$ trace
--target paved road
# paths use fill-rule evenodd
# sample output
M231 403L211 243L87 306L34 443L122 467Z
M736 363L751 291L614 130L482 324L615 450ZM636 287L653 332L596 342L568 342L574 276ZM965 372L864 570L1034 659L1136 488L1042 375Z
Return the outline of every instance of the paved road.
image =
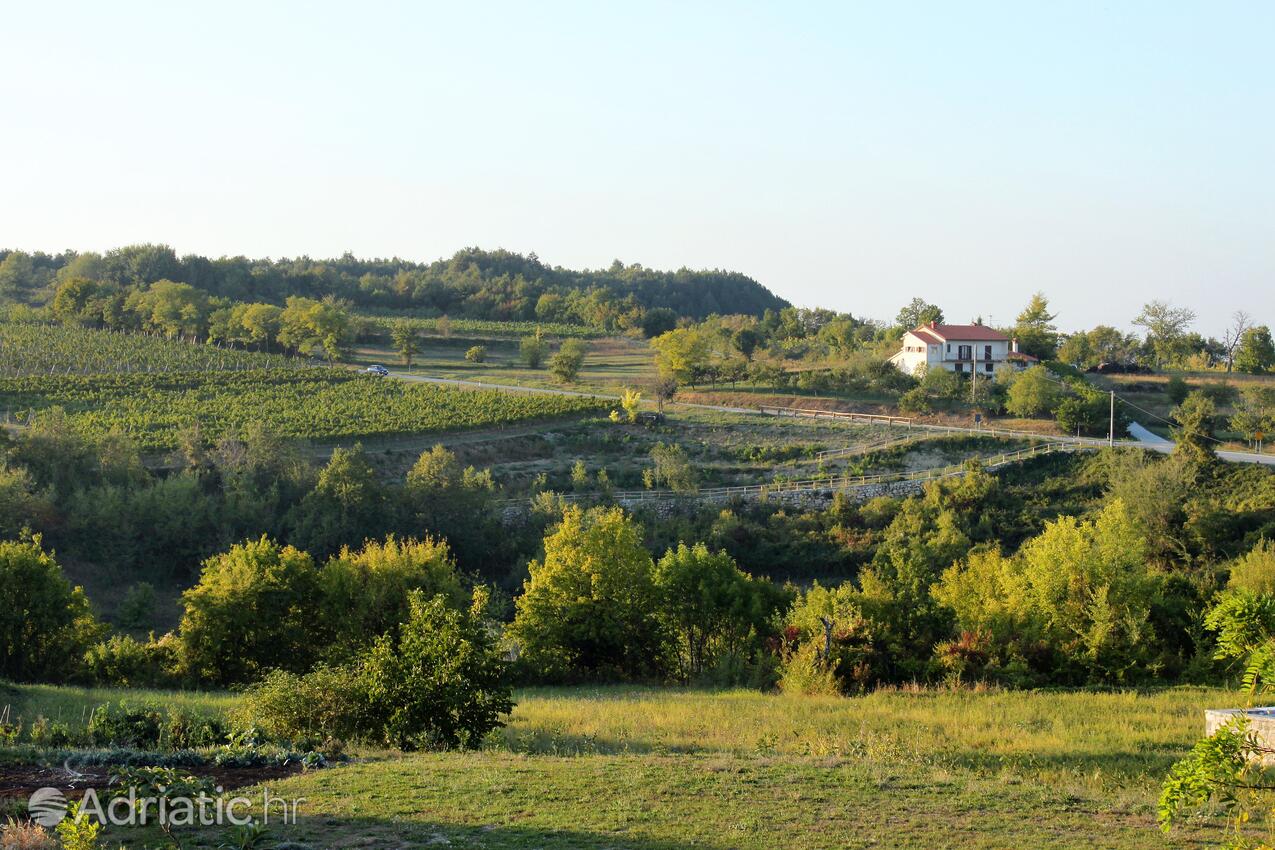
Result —
M546 388L424 376L392 371L392 375L403 380L510 392L539 393L585 397L618 401L619 397L614 395L553 388ZM1083 445L1096 446L1106 445L1107 441L1099 438L1071 437L1000 431L996 429L923 424L917 424L910 427L939 432L951 432L993 436L997 435L1031 437ZM1169 454L1175 445L1135 422L1130 424L1129 430L1134 439L1117 441L1115 445L1134 446ZM1275 454L1261 454L1231 451L1218 451L1217 455L1226 462L1253 463L1275 466ZM678 406L723 412L750 414L777 415L766 410L688 402L670 402Z

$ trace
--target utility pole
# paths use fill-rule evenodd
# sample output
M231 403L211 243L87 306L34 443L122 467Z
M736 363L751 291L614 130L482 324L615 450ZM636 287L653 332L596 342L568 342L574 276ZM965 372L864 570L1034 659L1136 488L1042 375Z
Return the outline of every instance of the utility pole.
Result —
M1115 397L1114 390L1111 390L1110 395L1110 408L1109 431L1109 447L1114 447L1114 409Z

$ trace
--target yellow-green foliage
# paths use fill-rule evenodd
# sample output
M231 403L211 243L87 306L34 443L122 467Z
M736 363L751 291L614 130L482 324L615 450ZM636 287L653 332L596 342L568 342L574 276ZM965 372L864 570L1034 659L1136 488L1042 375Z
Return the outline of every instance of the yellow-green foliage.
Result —
M43 549L39 536L32 539L0 542L0 677L19 681L61 680L73 675L85 648L96 640L101 630L94 619L83 589L70 585L54 557Z
M531 562L523 594L517 601L517 614L509 632L520 648L522 662L545 677L635 676L658 670L662 646L652 559L643 546L641 527L618 508L584 510L572 505L565 510L560 523L544 540L544 559Z
M1134 519L1118 498L1089 521L1066 516L1047 524L1041 534L1023 544L1016 556L1004 557L995 552L977 552L946 571L932 594L955 613L959 629L988 636L1003 661L1020 656L1023 648L1040 638L1058 653L1062 669L1055 671L1060 679L1080 674L1094 681L1120 680L1148 652L1151 634L1148 616L1157 583L1146 564L1147 543Z
M223 684L251 681L270 668L305 670L319 649L312 640L319 610L319 572L310 556L290 546L282 546L263 536L260 540L246 542L206 561L198 584L183 593L184 612L180 628L182 662L190 675L201 681Z
M1275 595L1275 543L1262 539L1254 548L1231 564L1228 588L1246 590L1260 594Z
M419 541L411 539L400 540L391 535L384 542L368 541L357 551L345 546L339 555L324 563L320 580L323 597L323 617L330 630L328 638L338 645L350 647L377 637L407 619L409 591L422 589L429 598L442 593L455 608L465 605L466 597L446 542L429 538Z

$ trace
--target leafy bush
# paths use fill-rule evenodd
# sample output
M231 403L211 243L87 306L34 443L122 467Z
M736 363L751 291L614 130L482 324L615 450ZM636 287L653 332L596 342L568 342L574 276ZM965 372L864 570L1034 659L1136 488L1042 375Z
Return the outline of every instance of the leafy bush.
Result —
M215 746L225 743L228 738L228 730L220 718L178 707L166 708L150 703L138 703L122 700L115 703L105 703L96 707L90 715L86 731L87 736L94 746L173 751Z
M641 527L618 508L584 511L572 505L565 510L558 526L544 539L544 560L532 562L509 634L520 648L519 664L543 680L640 678L661 670L664 636L658 617L658 595L653 579L654 563L642 543Z
M263 536L260 540L246 542L206 561L198 584L183 593L184 611L180 628L180 649L183 666L196 680L224 685L252 681L268 669L307 670L318 652L320 574L309 555L290 546L282 546Z
M1016 375L1009 385L1006 405L1006 409L1017 416L1028 417L1036 416L1051 412L1058 402L1060 387L1050 376L1044 366L1036 365Z
M369 541L358 552L346 548L324 565L320 579L325 640L341 653L353 652L405 621L409 613L409 599L412 591L422 591L429 597L442 594L454 608L465 605L465 594L446 543L428 538L421 540L399 540L392 535L383 542Z
M273 740L286 741L300 747L323 746L328 742L352 740L360 736L360 698L362 691L356 666L320 666L303 675L278 670L272 671L248 689L234 714L237 724L244 728L257 728Z
M506 663L481 616L487 601L486 594L475 592L474 604L469 611L456 611L441 595L429 599L418 590L410 598L410 615L396 636L385 635L377 641L361 662L359 674L365 701L362 722L366 735L399 749L477 748L486 734L504 724L500 718L512 711L513 704Z
M587 351L586 344L577 339L568 339L563 341L558 350L550 359L550 370L559 380L565 383L573 382L583 364Z
M464 355L466 360L473 363L481 363L485 362L487 355L487 350L485 346L480 345L476 345L469 348Z
M512 692L507 680L507 666L480 614L487 596L478 592L469 611L456 610L441 594L428 599L420 590L410 592L408 617L396 634L385 634L353 664L341 667L322 666L303 676L277 670L248 691L238 714L241 723L256 725L273 736L308 743L355 739L405 749L476 748L487 733L504 724L500 718L512 709Z
M1116 499L1090 521L1064 517L1047 524L1042 534L1026 542L1015 556L1007 559L996 550L977 552L947 570L933 592L936 599L954 613L959 628L965 632L986 634L985 648L999 664L1019 666L1027 659L1054 681L1109 682L1131 679L1151 657L1153 635L1149 621L1151 603L1156 597L1157 583L1146 563L1147 541L1122 502ZM1041 655L1037 647L1049 648Z
M785 594L768 581L759 581L738 569L733 559L724 551L714 553L701 543L691 547L682 544L666 553L656 565L654 579L660 598L661 617L672 641L679 679L688 681L701 677L728 658L748 662L777 610L787 604Z
M84 654L84 665L88 678L96 684L136 688L163 688L176 686L181 681L180 650L176 637L170 633L158 639L152 637L144 643L128 635L115 635L90 647Z
M82 589L70 585L53 556L44 551L39 536L27 540L0 542L0 677L16 681L65 680L76 673L85 648L100 634L101 629L94 619Z
M110 746L149 749L159 748L166 715L158 706L121 701L117 703L107 703L97 706L90 715L87 726L87 734L95 746L102 747Z

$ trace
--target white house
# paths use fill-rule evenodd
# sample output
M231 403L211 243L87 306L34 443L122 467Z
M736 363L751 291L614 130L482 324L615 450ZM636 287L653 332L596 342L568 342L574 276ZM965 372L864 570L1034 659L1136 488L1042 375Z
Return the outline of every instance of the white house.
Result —
M901 350L890 358L889 362L905 373L919 375L928 369L940 368L959 373L994 376L997 371L1007 368L1020 368L1035 362L1037 358L1019 352L1017 341L989 327L981 325L942 325L932 322L903 334Z

